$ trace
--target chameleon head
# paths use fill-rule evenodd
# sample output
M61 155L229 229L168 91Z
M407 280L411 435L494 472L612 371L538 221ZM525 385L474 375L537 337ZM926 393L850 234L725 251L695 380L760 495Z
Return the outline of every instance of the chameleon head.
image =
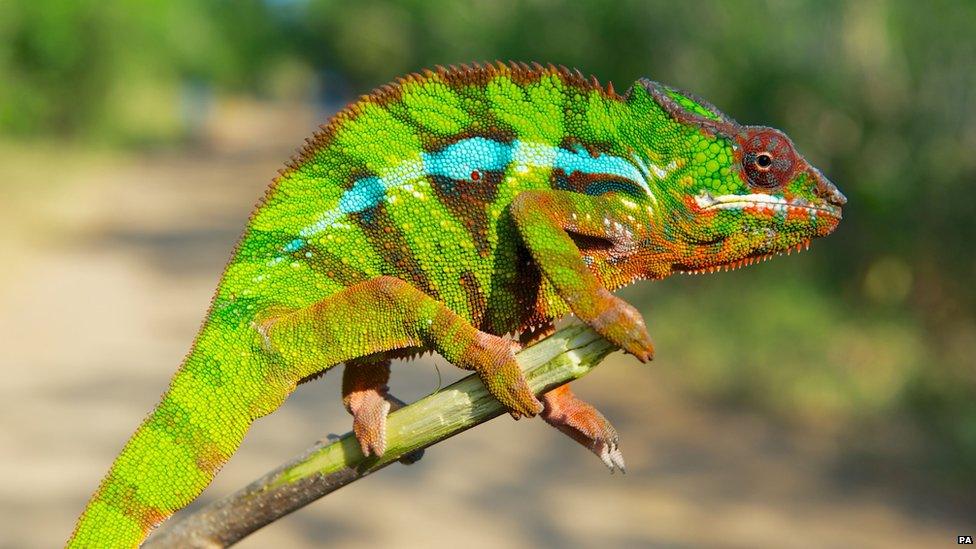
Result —
M705 101L654 82L642 80L641 84L655 104L667 114L666 134L671 135L668 165L673 167L657 186L657 195L667 203L665 225L672 236L664 236L664 246L674 246L674 271L697 272L744 265L777 254L807 247L812 239L830 234L838 225L846 198L818 169L808 163L796 150L791 140L780 130L759 126L742 126Z

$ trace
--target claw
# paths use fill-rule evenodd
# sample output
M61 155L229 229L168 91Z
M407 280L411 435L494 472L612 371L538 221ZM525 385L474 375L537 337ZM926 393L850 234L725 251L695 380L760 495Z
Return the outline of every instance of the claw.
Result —
M603 444L598 454L601 459L608 468L613 475L615 469L619 469L623 475L626 473L625 463L622 453L614 442L613 446Z
M528 417L533 417L540 413L544 407L542 403L535 397L524 378L520 376L519 380L505 388L509 398L507 400L513 405L509 412L516 421L523 416ZM507 402L502 401L504 405Z
M347 365L343 375L343 402L347 409L353 416L353 430L364 456L368 457L372 455L379 457L384 454L386 447L386 419L391 407L391 402L387 400L388 394L387 382L389 375L389 360L376 362L353 362Z

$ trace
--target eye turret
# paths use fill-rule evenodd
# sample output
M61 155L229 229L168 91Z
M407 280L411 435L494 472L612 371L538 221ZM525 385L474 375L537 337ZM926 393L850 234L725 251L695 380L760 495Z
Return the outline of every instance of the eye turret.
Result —
M781 187L786 184L793 178L799 162L795 151L789 139L779 131L771 128L746 128L737 138L741 155L741 163L742 171L746 179L751 186L762 189L771 189Z

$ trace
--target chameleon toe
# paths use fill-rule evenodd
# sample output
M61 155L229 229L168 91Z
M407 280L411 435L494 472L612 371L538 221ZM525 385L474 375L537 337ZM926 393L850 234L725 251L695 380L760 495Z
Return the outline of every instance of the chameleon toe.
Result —
M391 406L389 402L376 393L369 393L359 404L353 412L353 430L364 455L381 457L384 453L386 448L386 418Z

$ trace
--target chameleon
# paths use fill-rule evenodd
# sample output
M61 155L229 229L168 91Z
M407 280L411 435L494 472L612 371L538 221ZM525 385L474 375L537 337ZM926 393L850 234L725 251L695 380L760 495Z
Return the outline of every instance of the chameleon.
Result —
M498 62L427 69L398 79L347 105L316 132L277 176L254 210L222 276L198 336L159 403L129 439L87 505L68 542L68 547L134 547L157 525L195 499L237 449L253 421L276 410L297 386L343 363L342 393L364 456L385 452L385 420L395 399L389 392L390 360L435 351L460 368L477 372L489 392L516 418L538 416L598 455L611 471L625 467L615 429L602 414L565 385L538 396L530 391L513 353L552 332L554 321L571 314L641 362L651 360L655 350L640 312L611 292L635 281L736 268L804 247L838 227L846 197L816 168L807 162L784 132L769 127L741 125L700 97L642 77L622 94L577 70L551 65Z

